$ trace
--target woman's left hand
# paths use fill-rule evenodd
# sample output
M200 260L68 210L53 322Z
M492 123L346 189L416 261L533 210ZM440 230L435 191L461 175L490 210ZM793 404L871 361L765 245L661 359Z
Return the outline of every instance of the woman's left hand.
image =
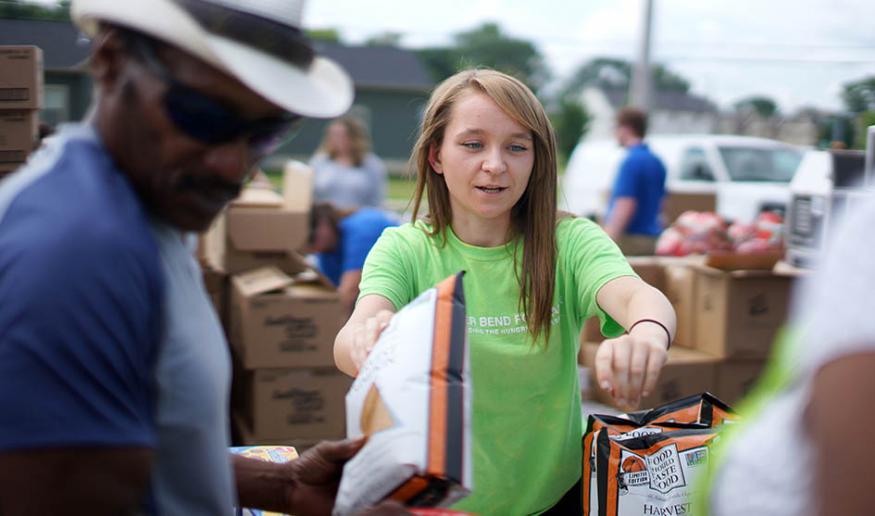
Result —
M632 333L617 338L605 340L599 347L595 359L595 371L598 384L601 388L610 393L622 410L636 410L642 398L648 396L654 389L661 370L667 359L667 338L665 332L657 326L648 324L640 324L634 328Z

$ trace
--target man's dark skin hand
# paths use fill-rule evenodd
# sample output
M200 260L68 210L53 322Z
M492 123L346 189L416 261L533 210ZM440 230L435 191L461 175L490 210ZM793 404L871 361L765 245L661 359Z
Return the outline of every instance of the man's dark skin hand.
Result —
M239 505L245 507L256 507L277 512L290 513L300 516L331 515L344 464L356 454L364 444L365 439L332 442L322 442L302 454L298 459L282 464L273 464L258 460L238 456L234 456L234 464L240 498ZM367 516L382 516L410 514L401 504L389 501L360 513Z

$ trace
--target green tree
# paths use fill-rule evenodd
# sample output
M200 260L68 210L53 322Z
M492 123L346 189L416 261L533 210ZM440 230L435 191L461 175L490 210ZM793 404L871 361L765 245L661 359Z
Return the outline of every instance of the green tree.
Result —
M337 44L343 43L338 29L325 28L323 29L310 29L306 30L306 34L309 39L316 41L320 41Z
M628 61L622 59L603 57L598 57L580 66L565 83L562 88L561 95L576 95L585 88L592 86L627 91L631 83L633 72L632 64ZM652 67L653 79L653 84L656 91L667 91L688 92L690 88L689 81L662 65L658 64Z
M496 23L486 23L472 30L456 34L454 38L454 44L448 47L437 47L422 49L417 52L423 63L429 70L434 80L439 82L461 69L473 67L487 67L502 71L520 79L536 92L545 85L549 78L549 71L542 56L534 44L523 39L515 38L504 33Z
M870 76L850 83L846 83L843 87L842 98L845 104L847 110L853 113L861 113L865 111L871 111L875 110L875 76Z
M740 112L743 111L750 110L765 118L769 118L778 113L778 107L774 100L764 96L751 96L737 101L734 105L735 110Z
M555 109L551 109L550 118L556 134L558 151L562 158L567 161L571 153L586 131L591 120L591 116L582 104L570 97L559 99Z
M45 5L19 0L2 0L0 3L0 19L28 19L37 20L66 21L70 21L70 0L62 0L54 5Z
M398 47L401 45L403 34L396 32L389 31L385 32L379 33L368 38L365 42L365 46L385 46Z

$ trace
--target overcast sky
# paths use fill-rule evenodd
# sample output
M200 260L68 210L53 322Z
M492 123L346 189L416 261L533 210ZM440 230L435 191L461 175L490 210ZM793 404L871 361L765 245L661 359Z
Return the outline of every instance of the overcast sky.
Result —
M691 81L694 92L705 95L724 107L744 96L763 93L775 99L783 111L790 112L803 106L841 109L841 84L875 73L875 0L654 0L653 61L662 62ZM305 11L305 23L314 27L337 27L346 41L354 43L382 30L404 33L403 44L410 47L447 43L452 34L477 26L486 21L496 21L510 34L536 42L557 78L562 78L591 57L603 55L634 58L638 45L643 0L438 0L427 2L420 0L310 0Z
M694 92L707 96L724 108L746 95L763 94L774 98L782 110L789 113L803 106L841 109L840 91L842 83L875 74L875 0L654 0L653 60L665 64L691 81ZM575 68L595 56L634 57L638 46L642 0L308 0L305 11L305 24L311 27L339 29L345 42L358 43L373 34L389 31L402 33L404 46L417 47L449 43L454 33L473 28L487 21L497 22L511 35L533 41L544 55L557 79L567 77Z

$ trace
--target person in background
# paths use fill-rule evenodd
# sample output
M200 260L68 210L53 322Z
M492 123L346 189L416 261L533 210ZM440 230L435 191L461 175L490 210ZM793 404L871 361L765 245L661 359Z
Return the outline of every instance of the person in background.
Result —
M302 116L330 118L348 110L354 92L348 76L334 63L315 54L300 25L301 0L152 0L137 2L74 0L71 6L73 21L92 38L89 65L97 90L90 120L62 128L30 161L0 185L0 514L128 514L207 515L230 514L234 505L302 515L329 515L343 466L362 446L362 441L322 442L292 462L276 464L228 454L231 361L222 328L206 293L193 253L197 236L238 193L256 164L278 147Z
M387 184L387 170L381 159L371 152L371 143L367 130L362 122L354 117L346 116L333 121L326 128L324 138L318 151L309 163L314 172L314 198L316 202L329 202L339 209L350 210L362 207L381 208L385 199Z
M604 334L616 337L603 341L596 356L596 371L600 387L612 393L623 407L633 407L654 388L675 330L675 313L664 295L638 278L613 241L594 222L557 213L556 137L542 104L522 82L494 70L479 69L462 71L444 81L434 90L426 108L412 161L418 175L412 223L385 230L365 261L356 309L335 340L334 357L340 371L356 376L379 336L397 312L423 292L450 275L465 271L464 288L473 390L472 422L473 492L453 508L477 514L581 514L581 438L583 434L577 360L582 320L598 314ZM417 219L420 207L426 210L425 217Z
M664 164L649 148L643 140L647 129L647 115L640 110L626 107L617 114L616 137L620 145L627 149L628 153L621 165L612 191L604 226L605 230L626 255L654 255L656 241L662 231L661 212L665 192L666 170Z
M318 265L321 271L338 289L342 303L350 314L359 295L359 284L365 259L385 228L399 225L397 221L388 216L385 212L371 208L363 208L350 212L341 212L328 203L321 203L314 206L311 212L310 225L309 252L317 253Z
M742 514L756 516L819 516L872 514L875 500L872 478L875 450L871 436L875 421L875 320L870 303L875 286L875 270L868 247L875 225L875 201L871 197L849 216L825 246L826 254L815 273L804 280L793 303L788 331L777 345L761 383L740 408L741 421L729 428L714 457L710 495L701 507L713 516Z

